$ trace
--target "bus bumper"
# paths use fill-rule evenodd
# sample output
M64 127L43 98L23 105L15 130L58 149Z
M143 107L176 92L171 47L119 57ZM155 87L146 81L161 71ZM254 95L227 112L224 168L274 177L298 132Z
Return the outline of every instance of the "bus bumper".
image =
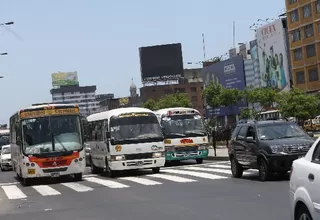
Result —
M173 152L166 152L166 159L167 161L182 160L195 159L199 158L203 158L204 159L208 157L209 150L207 149L202 149L204 150L200 150L191 152L187 151Z
M144 169L148 169L160 167L163 167L165 163L165 157L161 157L159 158L154 158L135 160L116 161L113 161L109 162L109 166L111 170L125 170Z

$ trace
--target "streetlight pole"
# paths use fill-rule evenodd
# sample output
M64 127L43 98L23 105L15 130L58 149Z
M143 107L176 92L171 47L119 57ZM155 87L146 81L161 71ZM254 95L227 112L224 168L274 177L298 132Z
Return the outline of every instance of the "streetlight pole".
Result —
M13 25L15 23L12 21L10 22L0 23L0 26L6 26Z

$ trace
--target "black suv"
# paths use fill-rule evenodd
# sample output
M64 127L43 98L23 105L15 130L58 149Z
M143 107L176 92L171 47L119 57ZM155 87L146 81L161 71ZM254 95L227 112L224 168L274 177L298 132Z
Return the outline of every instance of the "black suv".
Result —
M237 178L241 178L244 170L249 169L259 169L259 179L262 181L267 181L275 173L283 175L287 173L291 168L293 161L305 155L314 142L314 140L297 125L295 123L284 121L275 121L249 121L237 125L232 134L229 149L229 156L231 163L231 167L232 175Z

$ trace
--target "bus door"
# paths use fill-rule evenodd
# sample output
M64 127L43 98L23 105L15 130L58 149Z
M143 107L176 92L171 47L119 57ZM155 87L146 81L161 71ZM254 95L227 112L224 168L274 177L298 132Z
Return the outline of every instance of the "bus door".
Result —
M102 126L103 143L103 145L101 149L101 154L105 156L103 157L106 158L109 154L110 156L110 142L108 136L107 138L108 126L108 120L104 120Z

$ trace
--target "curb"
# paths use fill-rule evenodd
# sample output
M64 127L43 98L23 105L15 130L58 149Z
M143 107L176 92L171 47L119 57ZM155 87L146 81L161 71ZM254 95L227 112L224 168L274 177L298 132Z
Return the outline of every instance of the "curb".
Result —
M229 156L215 156L217 157L213 156L214 157L211 156L209 157L208 157L204 160L218 161L229 161Z

